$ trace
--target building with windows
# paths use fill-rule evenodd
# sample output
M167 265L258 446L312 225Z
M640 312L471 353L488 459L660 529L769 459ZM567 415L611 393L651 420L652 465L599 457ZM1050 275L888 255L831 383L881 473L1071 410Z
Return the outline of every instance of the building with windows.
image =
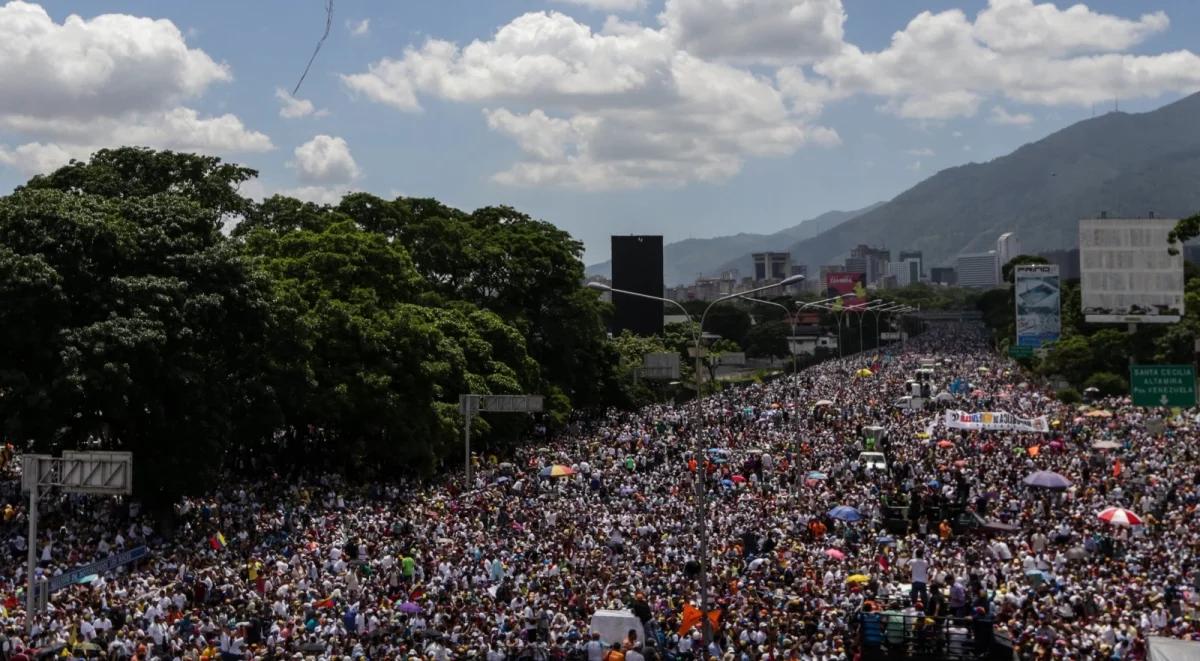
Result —
M918 278L914 282L924 279L926 274L925 266L923 260L923 253L919 250L914 251L899 251L898 259L901 263L910 260L916 260L918 267Z
M1000 235L996 243L997 265L997 282L1001 281L1000 274L1003 266L1016 257L1022 255L1020 242L1016 234L1012 232L1007 232Z
M989 289L997 286L999 281L998 275L997 252L993 250L988 252L959 255L956 264L957 284L962 287Z
M788 278L791 273L791 254L786 252L764 252L762 253L753 253L752 258L754 262L754 274L755 282L760 282L774 280L782 280Z
M895 279L895 286L902 287L921 282L922 277L920 257L903 258L897 262L892 263L889 268L889 277Z
M880 280L888 274L888 266L890 262L890 250L873 248L865 244L860 244L851 250L850 255L845 261L845 268L846 272L864 273L867 285L877 284Z

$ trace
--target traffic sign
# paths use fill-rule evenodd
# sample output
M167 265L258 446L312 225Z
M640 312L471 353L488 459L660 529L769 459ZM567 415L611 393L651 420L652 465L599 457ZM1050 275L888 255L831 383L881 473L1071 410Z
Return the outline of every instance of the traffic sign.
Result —
M1166 406L1191 408L1197 404L1195 368L1190 365L1130 365L1130 384L1133 404L1137 406Z
M78 583L83 578L93 575L97 575L111 570L122 565L130 563L149 555L150 551L146 546L138 546L95 562L75 568L60 575L51 577L49 583L49 592L53 592L65 587Z
M1034 354L1034 347L1028 346L1011 345L1008 349L1008 355L1012 358L1016 359L1027 358L1031 358Z

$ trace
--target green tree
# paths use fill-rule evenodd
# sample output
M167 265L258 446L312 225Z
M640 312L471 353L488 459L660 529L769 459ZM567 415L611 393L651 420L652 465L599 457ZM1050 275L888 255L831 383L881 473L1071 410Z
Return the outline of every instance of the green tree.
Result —
M1174 255L1179 253L1179 245L1199 236L1200 236L1200 213L1192 216L1179 220L1169 236L1169 252Z
M1048 264L1051 262L1040 256L1023 254L1015 257L1010 260L1002 266L1002 280L1007 283L1013 284L1015 280L1015 267L1019 265L1029 265Z
M1110 372L1096 372L1089 376L1082 385L1086 388L1096 388L1102 396L1113 396L1127 394L1129 390L1128 384L1125 379L1118 375Z
M421 303L428 298L426 283L401 244L382 234L365 230L337 209L296 204L278 198L259 208L242 234L245 249L272 278L283 317L289 319L288 336L299 342L278 355L278 390L285 392L286 454L306 462L337 461L343 468L367 472L405 468L428 472L457 447L461 419L455 411L459 394L512 394L533 390L538 378L538 364L528 355L524 336L496 314L465 301L450 301L432 307ZM480 438L502 443L505 438L489 437L490 423L480 421ZM513 422L495 421L515 435Z
M780 357L789 355L787 338L790 332L790 325L782 321L771 321L769 322L761 322L753 326L748 333L745 347L747 355L758 357Z
M170 502L177 494L205 488L250 416L269 417L272 406L255 385L270 317L269 287L219 232L221 210L203 206L195 198L128 180L129 191L150 191L147 196L95 193L90 190L111 192L87 178L98 171L77 163L67 167L74 183L71 190L32 185L0 200L0 269L5 305L0 307L0 324L7 341L0 359L0 415L6 435L43 453L86 447L134 452L136 491L152 505ZM55 172L39 182L64 182Z
M239 186L258 175L255 170L223 162L217 157L167 151L157 151L137 146L98 150L88 161L71 160L69 164L48 174L33 177L24 187L30 189L52 189L77 194L123 199L147 197L158 194L169 194L189 199L204 209L215 211L219 218L246 214L253 202L239 194Z

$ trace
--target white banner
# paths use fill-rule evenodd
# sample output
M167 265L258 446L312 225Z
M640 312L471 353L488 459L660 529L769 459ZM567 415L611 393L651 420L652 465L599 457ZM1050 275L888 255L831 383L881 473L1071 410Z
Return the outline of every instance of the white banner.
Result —
M1008 431L1019 431L1045 433L1050 431L1048 421L1045 416L1034 418L1025 418L1002 412L990 412L970 413L962 411L949 410L944 413L943 423L946 427L954 429Z

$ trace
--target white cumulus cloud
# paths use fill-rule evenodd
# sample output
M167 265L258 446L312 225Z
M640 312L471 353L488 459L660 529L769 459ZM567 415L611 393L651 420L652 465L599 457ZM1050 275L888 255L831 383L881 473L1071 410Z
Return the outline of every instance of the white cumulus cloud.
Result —
M841 0L668 0L659 18L666 31L680 48L696 56L750 63L796 63L831 55L839 51L843 42L843 27L846 17Z
M349 182L359 177L360 171L344 139L322 134L315 137L295 149L294 159L288 164L295 169L300 180L307 184L324 184Z
M400 59L387 58L371 65L366 72L342 77L349 90L404 111L419 111L421 95L453 101L486 104L484 116L490 128L514 139L526 158L494 177L500 182L516 185L553 185L595 190L722 180L737 174L748 157L789 155L805 144L835 145L839 137L829 128L811 125L771 80L731 64L697 57L674 46L668 32L610 18L599 33L559 12L533 12L502 26L491 39L462 46L432 38L419 48L409 48Z
M886 50L867 53L847 43L837 55L814 64L814 71L828 80L834 96L866 93L885 97L884 108L901 116L920 119L941 119L974 115L985 100L996 97L1034 105L1085 105L1109 98L1152 97L1171 92L1189 92L1200 88L1200 57L1188 50L1152 55L1134 55L1112 51L1132 46L1169 25L1165 14L1149 14L1136 21L1093 12L1081 4L1063 11L1048 3L1036 4L1031 0L993 0L973 21L960 10L920 13L895 35Z
M1200 90L1200 57L1190 51L1132 54L1127 51L1171 26L1162 11L1131 18L1098 12L1080 4L1065 8L1035 0L991 0L973 17L960 10L919 12L880 51L867 51L846 40L843 0L665 0L662 10L649 25L609 16L600 30L557 11L528 12L499 27L494 34L463 44L433 37L341 77L351 94L407 112L420 112L426 99L478 105L489 128L511 139L522 152L520 160L493 176L511 185L564 186L595 190L719 181L736 175L748 159L787 156L806 146L838 145L838 134L819 123L828 106L853 97L875 97L879 110L922 121L972 116L989 107L991 121L1019 125L1033 120L1027 113L1009 113L1004 106L1086 105L1110 98L1142 98ZM630 0L578 0L615 11Z
M370 19L367 18L356 21L346 20L346 27L352 36L365 36L369 34L370 30Z
M1031 124L1035 121L1034 117L1027 113L1012 113L1000 106L993 106L988 122L1001 125L1014 125L1023 126Z
M310 100L295 97L282 88L276 88L275 97L280 103L280 109L279 113L280 117L289 119L300 118L310 116L323 117L328 115L328 111L323 109L317 110L314 105Z
M100 147L131 145L220 153L258 152L273 148L266 134L249 129L233 113L208 118L182 104L204 94L211 85L232 80L230 69L201 50L189 47L182 32L171 21L118 14L105 14L86 19L74 14L57 23L38 5L15 0L0 6L0 127L24 143L4 150L0 162L28 173L47 171L73 157L81 159Z

